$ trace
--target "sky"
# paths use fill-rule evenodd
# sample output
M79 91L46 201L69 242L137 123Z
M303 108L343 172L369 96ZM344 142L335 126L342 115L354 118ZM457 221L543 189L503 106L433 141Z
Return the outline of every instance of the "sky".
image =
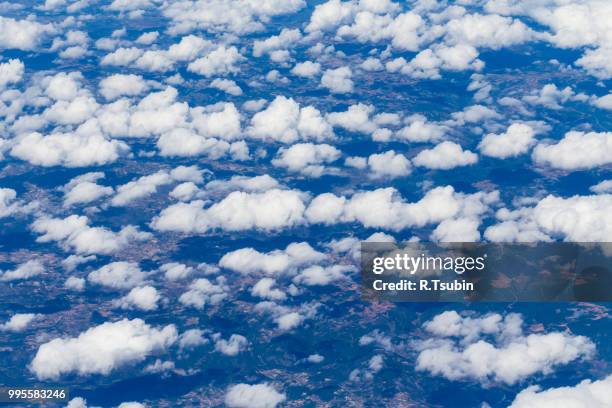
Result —
M359 291L360 241L487 242L609 242L612 238L612 2L605 0L326 0L45 0L0 3L0 347L0 383L29 387L64 386L71 389L68 408L188 406L249 408L363 406L502 407L612 407L612 317L608 304L410 304L363 301Z

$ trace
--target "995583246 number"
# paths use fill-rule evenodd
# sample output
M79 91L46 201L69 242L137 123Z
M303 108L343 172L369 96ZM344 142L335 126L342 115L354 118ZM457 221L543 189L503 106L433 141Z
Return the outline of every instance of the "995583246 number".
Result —
M67 401L68 399L69 393L67 388L60 388L56 387L48 388L13 387L8 387L0 387L0 402L12 402L23 401L34 402L57 401Z

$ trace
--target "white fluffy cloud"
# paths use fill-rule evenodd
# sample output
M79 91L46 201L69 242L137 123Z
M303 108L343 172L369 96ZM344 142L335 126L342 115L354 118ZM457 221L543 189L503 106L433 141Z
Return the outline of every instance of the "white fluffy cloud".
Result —
M306 28L306 32L327 31L334 28L343 23L349 21L354 14L354 3L350 2L343 2L339 0L331 0L316 6L311 16L310 21Z
M11 59L4 63L0 63L0 90L4 89L7 85L14 84L22 80L25 66L19 59Z
M252 288L250 292L252 296L272 300L283 300L287 297L285 293L280 289L274 287L276 284L276 280L272 278L266 277L259 280Z
M280 185L277 180L267 174L251 177L237 175L233 176L228 180L214 180L207 183L205 187L207 191L220 192L228 192L238 190L249 192L265 192L265 191L280 187Z
M370 116L374 111L374 107L371 105L367 105L362 103L358 103L350 106L347 111L341 112L334 112L327 115L327 120L334 126L338 126L353 132L370 133L376 130L377 126L374 122L370 120Z
M381 178L390 177L388 178L401 177L410 174L411 168L410 162L404 155L391 150L383 153L370 155L366 161L372 176L376 178Z
M604 47L593 50L589 50L585 52L584 56L577 60L576 64L582 67L593 76L604 80L612 78L612 69L609 62L612 57L612 47L602 48Z
M533 155L533 159L537 164L549 166L565 170L573 170L588 169L612 163L612 132L590 132L570 131L557 143L540 143L534 148Z
M249 344L248 340L244 336L236 334L232 334L228 340L226 340L220 337L218 333L212 336L215 341L215 351L216 351L228 356L235 356L242 352L246 350Z
M240 96L243 92L241 88L237 85L235 81L232 80L216 78L211 83L211 88L215 88L220 90L230 95L236 96Z
M137 309L145 311L152 311L158 309L158 303L161 298L157 290L151 286L145 286L141 287L135 287L125 296L115 302L116 306L125 309Z
M166 279L173 281L185 278L193 272L193 268L181 263L171 262L172 263L167 263L161 266L160 270L164 272Z
M149 71L167 72L173 68L177 62L184 62L191 61L198 57L204 53L211 50L213 43L210 41L194 35L189 35L181 38L179 42L172 45L166 50L149 50L144 52L133 64L137 67Z
M255 114L251 120L251 126L247 129L247 133L252 137L257 139L277 141L285 143L293 143L299 140L312 140L321 141L333 138L333 132L331 127L316 108L311 106L301 107L294 99L281 96L277 96L266 109Z
M147 90L148 87L142 76L131 74L115 74L101 80L99 84L100 92L107 100L113 100L120 96L135 96L140 94Z
M220 46L206 55L194 61L188 65L188 70L195 73L202 75L208 78L215 75L223 75L238 72L240 67L236 66L244 59L236 47L232 46L230 47Z
M65 249L74 249L77 253L90 254L110 254L118 251L136 242L144 241L150 238L152 234L139 231L137 227L130 225L123 227L119 232L115 232L103 227L90 227L88 217L84 216L71 215L63 219L43 217L36 220L32 225L32 231L42 235L37 238L37 242L45 242L58 241Z
M347 273L354 271L354 267L347 265L336 265L326 266L314 265L300 271L298 275L294 277L293 282L297 284L303 284L308 286L323 285L327 285L341 279L345 278Z
M85 287L86 282L84 278L80 278L72 276L71 275L64 283L64 287L71 290L78 291L83 291Z
M174 34L200 30L216 32L226 32L241 34L263 30L270 17L294 13L302 8L307 4L302 0L267 0L263 2L251 0L224 0L218 1L200 0L187 3L170 3L164 8L163 13L171 21L170 32Z
M181 349L189 349L194 348L201 345L206 344L210 341L204 337L204 331L199 329L189 329L180 335L178 343Z
M554 109L556 110L561 109L561 105L569 101L585 101L589 98L584 94L576 94L570 86L560 89L559 90L555 84L546 84L541 89L532 91L529 95L524 96L522 100L534 105L541 105L550 109Z
M252 385L248 384L239 384L230 386L225 396L225 403L228 407L235 408L275 408L279 404L285 401L286 397L284 393L280 393L273 387L265 383Z
M324 144L300 143L295 144L288 148L280 148L275 159L272 160L272 164L277 167L281 167L285 168L291 172L297 172L312 177L318 177L322 175L325 170L325 165L334 162L341 156L341 151L330 145Z
M97 259L96 255L82 256L84 255L71 255L62 261L62 266L67 272L71 272L75 270L79 265L84 264Z
M497 134L488 134L483 138L478 147L482 154L488 156L503 159L509 157L514 157L527 152L531 146L535 143L534 138L535 132L533 128L526 124L516 123L509 126L505 133Z
M7 217L16 214L22 213L24 214L29 212L38 207L38 202L34 201L27 204L22 201L17 199L17 193L15 190L7 188L0 188L0 218Z
M408 175L411 171L411 163L403 154L399 154L392 150L378 154L371 154L368 158L355 156L356 157L350 157L345 160L345 165L359 169L364 169L368 168L370 177L375 179L380 178L394 178Z
M83 123L93 116L99 106L95 99L87 93L83 93L70 100L59 100L49 107L42 113L42 117L47 120L62 125L77 125ZM95 127L96 121L90 121L84 125L83 133L85 134L96 131Z
M397 58L386 63L385 67L388 72L398 72L419 79L441 79L440 70L458 71L473 70L478 71L482 69L485 64L478 57L480 52L474 47L467 44L458 44L451 46L437 45L419 52L411 61L407 61L402 57Z
M602 408L612 405L612 374L602 379L594 381L590 380L584 380L574 386L567 386L555 388L543 389L538 386L531 386L521 391L515 398L509 408L528 408L532 407L551 408L559 407L568 404L576 407Z
M302 304L297 310L277 304L271 301L264 301L258 303L255 307L255 311L271 315L275 324L280 331L290 331L300 326L306 319L315 317L319 304L315 303Z
M495 49L523 43L532 39L534 33L523 22L507 17L496 15L469 14L450 21L446 24L446 40L452 43L465 44L469 44L475 47L486 47Z
M611 221L612 195L606 194L585 196L575 196L566 198L550 195L542 199L533 207L523 207L514 211L500 210L496 215L501 222L486 229L485 236L488 240L496 242L516 241L525 242L548 240L558 238L575 242L607 242L612 234Z
M304 77L309 78L307 77L312 77L318 75L321 69L321 64L316 62L308 61L296 64L292 69L291 73L297 76Z
M54 133L44 136L37 132L31 133L18 137L10 152L12 156L29 162L34 165L47 167L54 166L77 167L84 167L107 164L116 161L122 153L128 152L129 148L125 143L115 140L109 140L96 129L85 124L72 133Z
M137 263L127 262L113 262L89 273L88 280L93 283L116 289L129 289L141 285L145 280L147 276L140 268ZM137 291L131 298L125 300L135 300L139 293Z
M56 32L56 29L50 24L42 24L32 20L17 20L10 18L0 16L0 48L7 49L18 49L27 51L36 49L45 37Z
M595 345L586 337L569 334L565 332L537 333L525 335L522 329L522 317L517 314L509 314L504 317L498 314L492 314L481 317L463 317L453 310L438 315L424 325L425 329L437 338L422 341L418 346L417 371L426 371L434 375L442 376L450 380L463 380L474 379L484 383L497 382L512 384L537 373L548 374L558 366L583 358L590 358L595 350Z
M474 123L485 122L494 119L498 119L501 115L494 110L483 105L472 105L467 107L462 111L453 113L452 116L455 121L457 125L463 125L466 123Z
M478 229L480 222L477 217L461 217L457 218L443 220L434 230L430 236L432 241L441 242L476 242L480 240L481 235Z
M360 64L360 68L368 72L381 71L385 68L384 67L381 62L378 58L368 57L364 62Z
M125 48L121 47L113 52L106 55L101 59L101 65L121 66L125 66L129 65L138 59L143 53L141 49L133 47L131 48Z
M293 274L298 268L320 262L326 259L325 255L315 250L307 242L289 244L285 250L276 250L266 253L262 253L252 248L244 248L233 251L226 254L220 259L218 266L244 274L249 274L257 272L263 272L270 275Z
M128 205L134 201L147 196L154 194L159 186L170 184L173 180L171 176L166 172L162 170L150 175L144 176L117 187L117 194L112 198L111 203L114 206L124 206Z
M380 14L393 11L398 5L388 1L382 2L359 2L359 7L363 10L356 14L352 25L342 25L337 31L337 35L341 37L352 37L361 42L372 42L377 43L386 40L390 40L391 45L395 48L402 50L417 51L426 38L425 27L424 20L418 14L411 12L402 13L393 18L388 14Z
M445 129L443 126L428 121L426 117L416 114L418 115L413 115L407 118L407 124L393 135L394 139L411 142L422 142L437 141L444 135ZM387 137L373 137L374 140L387 141Z
M547 27L551 30L540 37L549 41L558 47L565 48L588 48L583 57L578 60L576 64L583 67L591 74L602 79L610 78L612 74L609 63L611 48L609 47L611 36L610 22L612 18L612 6L608 1L590 0L579 2L539 1L511 2L504 0L489 0L485 6L486 11L503 14L516 15L525 15L530 17L540 24Z
M114 135L119 136L145 137L162 134L185 124L189 108L187 103L177 102L178 91L172 87L167 87L165 90L151 93L141 100L132 112L121 105L121 100L112 106L117 107L120 111L117 113L125 114L125 122L123 127L119 127ZM109 110L109 114L108 121L115 122L124 118Z
M289 313L282 314L274 318L274 320L278 327L282 331L289 331L294 329L301 325L304 320L304 316L297 312L287 312Z
M284 55L288 56L288 52L285 50L292 48L296 42L298 42L302 37L299 29L290 29L284 28L279 35L272 36L264 40L255 40L253 46L253 56L260 57L265 54L269 55L271 59L280 62L284 61L286 58L279 58L278 55Z
M103 186L96 183L96 181L104 177L104 173L100 172L91 172L78 176L74 178L61 189L64 191L64 206L69 207L78 204L84 204L89 203L98 199L112 194L114 191L113 187Z
M29 260L17 266L14 270L10 270L0 271L0 281L5 282L28 279L35 276L42 274L45 270L45 268L41 261L37 260Z
M20 332L26 329L31 322L35 319L41 316L41 315L29 313L25 313L23 314L19 313L14 315L6 322L0 325L0 331Z
M205 209L202 201L195 201L188 204L180 203L171 206L163 210L160 215L152 221L151 226L155 229L162 231L202 232L213 229L220 229L228 231L236 231L252 229L274 230L279 228L295 226L303 222L304 202L305 194L299 191L274 189L261 193L249 193L237 191L231 193L222 200Z
M218 277L214 283L205 278L197 279L191 283L188 290L179 297L179 300L183 305L193 307L197 309L203 309L205 305L217 305L227 297L227 293L229 289L226 285L224 277Z
M148 356L165 350L177 340L177 331L174 325L157 328L152 327L140 319L129 320L124 319L116 322L108 322L91 328L75 337L57 338L43 344L39 348L30 366L31 371L41 380L57 380L61 375L74 372L80 375L100 374L105 375L122 366L141 362Z
M498 192L467 194L458 193L450 186L434 188L427 192L421 200L413 203L405 202L395 188L382 188L376 190L356 193L349 198L328 193L321 194L313 199L304 214L310 223L319 223L332 224L340 222L359 222L366 227L371 227L398 230L413 226L421 227L428 224L439 223L447 219L462 218L478 218L489 210L489 206L496 202L499 198Z
M206 137L216 137L224 140L231 141L235 140L242 135L241 128L241 116L237 109L233 103L221 103L204 107L199 107L191 109L190 113L192 117L192 123L194 128L202 135Z
M309 23L306 28L307 32L315 33L321 31L330 31L337 28L336 36L353 38L362 43L368 42L379 43L383 41L389 41L392 46L401 50L417 51L422 43L427 41L426 28L425 22L421 16L412 12L398 13L400 6L390 1L364 1L356 2L352 1L342 2L338 0L331 0L316 6Z
M414 157L413 162L416 166L420 166L432 169L443 169L445 170L473 164L478 161L478 156L473 152L465 150L458 144L449 141L445 141L431 149L427 149L422 151Z
M595 185L590 187L589 190L596 193L612 193L612 180L605 180Z
M140 44L147 45L151 44L157 40L159 36L159 32L155 31L150 31L152 32L146 32L140 35L135 41L136 43Z
M597 106L599 108L608 110L612 110L612 93L609 93L609 94L596 98L592 101L593 105Z
M177 128L161 135L157 142L157 146L162 156L182 156L189 157L202 155L206 155L213 159L217 159L226 155L231 150L231 145L225 141L214 138L206 138L190 130L182 128Z
M352 72L350 68L345 66L335 69L330 69L326 70L321 78L321 86L330 90L330 92L339 94L348 93L352 92L354 88L354 84L352 80Z

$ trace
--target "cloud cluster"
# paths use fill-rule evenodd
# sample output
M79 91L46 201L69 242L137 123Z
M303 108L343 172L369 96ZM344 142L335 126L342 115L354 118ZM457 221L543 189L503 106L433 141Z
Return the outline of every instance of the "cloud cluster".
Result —
M466 194L455 192L451 186L434 188L427 192L422 199L414 203L406 202L394 188L382 188L374 190L354 193L351 197L340 196L330 193L323 193L311 199L308 194L295 190L270 189L262 193L232 192L220 201L206 208L201 200L171 205L151 221L151 227L160 231L177 231L191 233L201 233L216 229L227 231L240 231L254 229L272 231L304 224L331 224L357 222L366 227L384 228L398 231L408 227L420 227L452 220L469 219L472 229L478 228L481 218L499 199L499 192ZM481 235L476 231L469 231L469 235L476 239Z
M7 49L17 49L26 51L33 50L39 47L42 41L49 35L56 33L56 28L51 24L43 24L39 23L34 20L17 20L10 18L0 16L0 48Z
M112 262L96 270L89 273L88 280L92 283L116 289L130 289L140 285L145 281L147 274L142 271L137 263L120 261L122 262ZM135 292L131 299L135 299L139 292Z
M65 218L58 218L42 217L33 222L31 227L33 231L40 235L36 241L42 243L55 241L60 243L63 248L72 250L82 254L109 254L114 253L134 243L147 240L151 237L150 233L142 232L138 228L131 225L123 227L120 231L116 232L103 227L93 227L89 226L89 220L87 216L71 215Z
M340 222L358 222L366 227L383 228L398 231L408 227L421 227L428 224L439 223L445 220L460 217L477 217L485 213L490 205L498 200L498 193L477 193L469 195L455 192L451 186L434 188L427 192L421 200L413 203L405 202L395 188L381 188L376 190L356 193L349 198L328 193L321 194L313 199L305 213L308 220L312 223L319 223L332 224Z
M252 229L272 230L297 225L303 222L304 202L304 193L293 190L272 189L261 193L250 193L238 191L232 192L222 200L205 209L203 208L204 202L199 200L188 203L180 203L172 205L161 212L151 223L152 228L161 231L203 232L213 229L222 229L228 231L238 231Z
M509 408L549 407L562 406L563 404L570 403L580 407L604 408L612 403L612 374L600 380L584 380L574 386L569 386L546 389L542 389L538 386L531 386L520 392L515 398Z
M13 270L6 270L4 271L0 270L0 281L5 282L28 279L35 276L42 274L45 270L45 268L41 261L37 260L29 260L19 265Z
M489 240L495 242L518 242L547 241L554 239L561 239L574 242L606 242L612 232L610 228L610 210L612 206L612 195L608 194L589 195L583 196L576 195L568 198L559 197L551 194L539 200L534 207L521 207L513 211L505 209L499 210L496 215L500 222L488 228L485 232L485 237Z
M377 179L380 178L393 178L406 176L410 174L411 170L411 163L402 153L397 153L393 150L389 150L389 151L382 153L370 155L367 159L364 157L350 157L346 159L345 164L348 166L360 169L368 168L370 177Z
M217 333L212 336L215 343L215 351L216 351L228 356L235 356L242 352L246 350L249 344L248 340L244 336L236 334L232 334L228 340L223 339L219 333Z
M11 59L4 63L0 63L0 90L4 89L8 85L14 84L18 82L22 79L25 67L22 61L18 59Z
M10 152L12 156L27 161L32 164L47 167L55 166L76 167L86 167L111 163L117 160L121 155L129 151L129 147L124 143L116 140L110 140L100 133L93 122L88 122L79 127L75 132L63 133L54 133L47 135L36 132L23 135L16 140Z
M450 380L465 380L472 379L485 383L502 382L510 385L536 373L549 374L556 367L584 358L590 358L595 350L595 346L588 338L562 332L538 333L524 335L522 328L522 317L516 313L503 316L496 314L491 314L481 317L463 317L453 310L438 315L424 325L424 329L436 337L422 341L418 346L417 371L426 371L434 375L442 376Z
M65 185L61 188L64 192L64 206L69 207L80 204L86 204L97 200L100 198L113 194L114 190L112 187L96 184L97 180L104 178L105 174L102 172L91 172L83 174L72 179Z
M293 274L298 268L320 262L324 261L326 257L323 253L319 252L314 249L306 242L299 243L291 243L283 250L276 250L266 253L259 252L253 248L243 248L229 252L222 257L219 262L219 266L223 268L238 272L242 274L249 274L260 272L270 275Z
M539 144L534 148L533 155L533 159L537 164L546 165L556 168L566 170L573 170L590 169L595 167L602 166L612 163L612 132L590 132L570 131L557 143L543 143Z
M233 408L274 408L279 404L286 400L286 395L283 393L279 393L275 388L270 385L265 383L252 385L243 383L239 384L233 385L227 390L224 401L227 406Z
M345 278L348 273L356 271L354 267L350 265L336 265L326 266L314 265L300 271L298 275L293 278L293 282L297 284L301 284L309 286L321 286L328 285L338 280Z
M334 162L341 156L341 152L333 146L326 144L299 143L293 145L288 148L280 148L275 159L272 160L272 164L277 167L282 167L291 172L295 172L312 177L320 177L324 173L326 169L325 165Z
M331 93L340 94L349 93L353 91L354 87L354 83L352 80L352 72L350 68L345 66L335 69L330 69L326 70L321 78L321 86L330 90Z
M17 199L17 193L15 190L8 188L0 188L0 218L8 217L17 214L26 214L38 207L38 202L34 201L27 203Z
M527 152L531 146L535 143L534 137L535 131L532 127L526 124L516 123L509 126L505 133L499 134L490 133L483 138L478 146L479 149L484 155L501 159L510 157L514 157Z
M170 19L171 23L169 31L175 34L201 30L216 33L228 32L238 34L244 34L263 30L267 21L270 17L293 13L306 6L304 0L267 0L263 2L251 0L197 0L192 2L168 3L163 12L164 16Z
M559 48L586 48L586 52L575 63L584 68L591 74L599 78L604 79L612 77L612 71L605 61L609 59L610 49L609 45L611 36L610 21L612 14L612 7L608 2L596 0L588 0L577 3L569 3L553 1L539 1L533 0L522 2L514 2L491 0L484 6L487 12L509 15L527 16L533 19L538 23L549 28L550 32L545 33L542 37Z
M136 309L144 311L152 311L158 309L158 303L161 298L157 290L153 286L145 286L133 288L129 293L115 302L116 306L123 309Z
M305 140L322 141L332 139L334 136L332 128L328 122L323 118L319 110L311 106L302 107L294 99L281 96L277 96L265 110L256 113L251 119L251 124L247 131L249 136L256 139L286 143L293 143L299 140Z
M413 162L416 166L425 167L431 169L440 169L447 170L457 167L475 164L478 160L477 154L463 149L459 144L449 141L445 141L437 145L433 148L424 150L420 152L414 157Z
M33 320L41 316L42 315L30 313L17 313L12 316L7 322L0 324L0 331L19 332L24 331L29 325Z
M29 368L39 380L57 380L62 375L70 373L81 375L101 374L106 375L118 368L126 365L140 362L152 354L163 351L176 342L178 335L174 325L157 328L151 326L140 319L125 319L114 322L107 322L89 329L81 333L76 337L56 338L39 346L38 350Z
M179 297L179 300L183 305L193 307L197 309L203 309L205 305L217 305L227 297L229 289L226 284L225 277L217 277L214 283L205 278L195 279L190 285L188 290Z

